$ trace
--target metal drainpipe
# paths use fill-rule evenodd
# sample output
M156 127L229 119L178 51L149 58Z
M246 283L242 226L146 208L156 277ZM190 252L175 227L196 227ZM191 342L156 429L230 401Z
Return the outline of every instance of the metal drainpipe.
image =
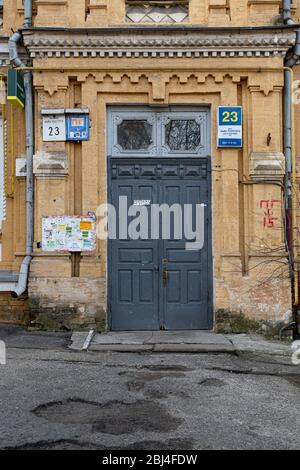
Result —
M295 23L294 22L292 19L291 10L291 0L283 0L283 18L284 24L290 25Z
M288 220L291 214L290 213L292 206L292 193L291 184L292 162L292 139L293 137L291 133L292 121L291 123L292 116L291 107L293 104L293 98L291 95L291 74L287 69L284 74L285 78L284 99L284 150L286 161L286 175L285 182L286 204L286 208L288 212ZM293 68L297 63L300 57L300 29L299 29L296 36L296 42L291 56L287 60L285 64L288 67Z
M34 215L33 198L34 194L33 177L33 165L34 143L33 102L32 71L23 71L25 91L25 115L26 137L26 165L27 169L26 182L26 255L22 263L20 270L18 283L15 288L10 294L15 298L20 297L27 289L30 265L32 258L34 235ZM11 64L16 67L26 67L19 57L17 48L22 36L20 32L16 32L11 37L9 41L9 51ZM24 27L28 28L32 26L32 0L24 0Z
M292 150L291 119L291 74L287 69L284 73L284 81L285 85L284 94L284 152L286 160L285 194L286 196L286 205L287 223L288 229L291 225L292 195L291 181L292 167ZM294 24L291 15L291 0L283 0L282 10L283 8L283 23L289 25ZM288 241L290 246L292 242L291 237L292 230L288 230ZM292 63L291 68L296 64ZM290 66L287 63L286 66Z
M291 132L292 116L293 96L291 96L291 74L285 70L284 106L284 149L286 160L286 175L285 180L286 202L286 210L287 224L289 227L287 234L289 246L291 247L293 243L293 210L292 201L294 196L292 192L291 176L292 172L292 141L293 137ZM300 56L300 29L299 27L296 37L296 42L291 55L286 60L286 66L292 68L299 62ZM300 335L300 322L299 301L295 300L294 310L295 318L295 336ZM295 276L294 283L299 282L299 276ZM294 266L296 261L296 268L298 271L298 261L293 259Z
M26 27L31 27L32 25L32 13L33 9L32 4L32 0L25 0L24 3L24 21L23 26Z

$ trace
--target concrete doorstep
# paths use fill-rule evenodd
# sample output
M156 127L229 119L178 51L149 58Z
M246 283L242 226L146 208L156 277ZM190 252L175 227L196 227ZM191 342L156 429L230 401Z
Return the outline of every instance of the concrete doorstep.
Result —
M70 349L80 351L103 352L127 352L188 353L240 353L245 352L257 354L284 356L291 356L292 350L290 344L277 341L269 341L260 336L256 335L239 334L233 335L225 335L204 331L162 331L148 332L144 331L138 332L111 332L104 334L99 334L91 331L89 332L73 332Z
M164 331L146 332L143 331L139 332L112 332L105 334L95 334L91 340L88 348L84 347L87 343L87 333L75 332L72 337L72 342L71 349L75 350L104 351L127 352L143 352L147 351L151 352L182 352L205 353L209 352L228 353L234 353L235 349L231 341L222 335L201 331Z

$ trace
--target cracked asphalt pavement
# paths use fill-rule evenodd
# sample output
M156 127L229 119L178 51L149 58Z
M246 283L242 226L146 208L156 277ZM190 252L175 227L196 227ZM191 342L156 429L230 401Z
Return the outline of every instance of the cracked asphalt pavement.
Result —
M7 344L7 365L0 365L0 449L33 449L166 450L255 449L300 449L300 367L293 365L288 357L241 354L177 354L74 352L68 349L70 335L66 333L59 334L26 332L20 328L0 326L0 338Z

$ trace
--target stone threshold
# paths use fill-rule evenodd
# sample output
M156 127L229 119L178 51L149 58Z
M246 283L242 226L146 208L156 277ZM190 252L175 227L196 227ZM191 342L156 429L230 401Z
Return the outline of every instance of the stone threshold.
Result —
M74 350L83 350L103 352L130 352L187 353L235 353L236 351L231 341L223 335L205 331L194 331L160 331L118 332L111 332L104 334L96 334L92 337L86 332L75 332L72 336L72 343L70 348Z

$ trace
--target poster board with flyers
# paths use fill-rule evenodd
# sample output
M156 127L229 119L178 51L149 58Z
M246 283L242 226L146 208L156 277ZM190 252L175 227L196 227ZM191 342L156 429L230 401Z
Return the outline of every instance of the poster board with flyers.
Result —
M42 227L42 250L46 252L92 252L96 250L96 223L95 218L90 217L72 216L59 216L57 217L44 217Z

